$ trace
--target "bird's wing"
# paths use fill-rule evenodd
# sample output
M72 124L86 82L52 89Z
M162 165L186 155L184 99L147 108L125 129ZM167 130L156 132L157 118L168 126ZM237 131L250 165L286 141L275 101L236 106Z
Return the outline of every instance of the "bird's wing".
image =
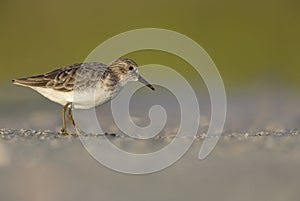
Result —
M89 62L83 63L72 64L52 71L44 74L22 78L14 79L12 83L30 87L34 87L51 88L55 90L67 92L76 89L83 89L95 85L97 80L101 79L102 76L107 68L107 65L101 63L95 62Z

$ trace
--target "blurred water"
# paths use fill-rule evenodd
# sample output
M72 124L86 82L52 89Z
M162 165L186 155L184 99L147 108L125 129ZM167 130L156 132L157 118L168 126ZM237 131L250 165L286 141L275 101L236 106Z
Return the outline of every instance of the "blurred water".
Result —
M1 178L0 187L1 200L22 200L26 201L45 200L97 200L101 199L116 200L195 200L203 199L208 200L256 200L297 200L300 195L298 189L300 178L298 171L300 167L299 157L300 151L299 145L300 139L298 135L294 136L279 137L271 136L267 137L239 138L222 139L209 157L202 161L197 159L199 149L202 141L197 140L186 155L172 166L162 171L152 174L135 176L118 173L103 166L89 156L87 152L76 138L68 138L52 140L16 139L12 141L0 141L0 174ZM139 142L134 142L135 146L130 149L140 146ZM126 143L131 139L120 139ZM154 143L160 143L161 139ZM113 140L121 140L117 138Z
M225 124L225 131L234 132L256 132L262 130L268 130L272 131L290 129L300 129L300 113L299 109L300 95L294 91L284 90L279 91L252 89L244 90L239 90L227 91L227 116ZM47 129L51 130L58 131L61 126L61 106L46 99L31 89L11 85L2 87L1 91L10 91L9 95L4 93L0 94L3 96L0 106L0 128L18 128L43 130ZM145 126L150 123L148 115L149 109L152 105L160 104L165 108L168 116L166 127L164 129L165 133L172 133L176 130L180 122L180 112L178 102L172 94L164 89L160 89L153 93L149 93L148 88L144 88L134 95L130 103L130 113L136 125ZM207 92L201 92L197 91L201 116L200 122L201 128L198 133L205 133L210 120L210 100ZM102 127L107 128L106 132L117 132L119 131L114 122L111 113L110 104L108 103L96 108L98 120Z
M16 137L11 140L0 139L0 200L18 201L53 200L138 200L242 200L297 200L300 195L298 189L300 178L298 171L300 167L300 150L299 146L300 138L298 132L291 133L287 130L299 129L300 117L298 107L299 99L297 95L288 92L252 91L237 91L228 93L228 113L223 137L217 145L213 152L203 161L198 160L198 153L203 140L201 136L206 132L210 116L210 109L209 99L205 93L199 94L201 98L200 106L201 114L199 136L195 141L188 153L182 158L169 168L153 174L135 176L118 173L103 166L93 159L83 147L77 137L55 137L61 126L60 107L44 98L31 90L19 87L6 86L2 91L10 91L12 95L3 97L0 107L0 128L35 129L43 131L49 129L46 133L54 137L48 138L37 137L39 132L33 132L31 136L27 137L17 134L18 130L14 131ZM178 104L165 90L160 91L166 96L159 95L142 99L143 90L133 97L130 109L137 123L141 125L147 125L149 121L147 114L150 105L160 103L167 106L168 121L166 126L160 135L165 137L152 139L147 141L134 140L126 137L110 137L111 141L120 148L133 153L145 153L161 149L173 139L165 136L173 136L177 131L180 114L177 109ZM110 112L110 105L107 104L97 108L97 114L101 123L107 132L121 133L114 124Z

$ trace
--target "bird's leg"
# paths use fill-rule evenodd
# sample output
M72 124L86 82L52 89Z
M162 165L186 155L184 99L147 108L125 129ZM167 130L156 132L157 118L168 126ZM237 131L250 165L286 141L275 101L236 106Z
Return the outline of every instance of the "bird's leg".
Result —
M75 122L72 116L72 107L68 107L68 115L67 113L69 121L74 125L72 126L75 126Z
M67 113L68 117L69 120L77 130L80 134L82 132L80 128L77 126L73 118L72 111L72 106L71 104L68 108L68 115Z
M66 122L65 115L66 111L69 107L70 103L67 103L67 104L63 106L62 111L62 125L61 134L69 134L67 133Z

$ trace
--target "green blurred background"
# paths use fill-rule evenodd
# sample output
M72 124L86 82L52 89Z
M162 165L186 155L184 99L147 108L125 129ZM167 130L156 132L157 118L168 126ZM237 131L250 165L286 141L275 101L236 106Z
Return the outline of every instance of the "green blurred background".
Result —
M36 0L1 0L0 7L0 16L1 72L0 77L4 83L8 83L12 78L42 73L63 65L83 61L88 54L100 43L113 36L132 29L153 27L173 30L186 35L201 45L209 54L217 65L227 88L265 84L295 88L299 85L300 61L299 57L300 47L300 2L296 0L255 0L251 1L233 0L222 1L218 0L175 0L171 1L159 0L143 1L139 0L127 1L110 1L90 0L86 1ZM133 54L133 58L140 64L153 63L161 63L175 68L184 69L185 63L167 54L162 54L152 51Z

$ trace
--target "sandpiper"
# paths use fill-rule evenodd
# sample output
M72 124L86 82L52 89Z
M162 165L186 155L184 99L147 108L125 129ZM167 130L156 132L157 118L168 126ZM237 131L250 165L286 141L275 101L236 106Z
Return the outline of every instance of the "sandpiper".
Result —
M94 62L78 63L65 66L44 74L11 80L15 84L32 88L50 100L63 105L62 112L62 125L61 134L68 134L66 127L66 121L65 116L68 109L67 116L70 122L78 129L79 129L76 125L72 115L72 108L74 107L80 109L88 109L106 103L115 97L122 89L128 81L138 81L149 87L150 89L154 90L154 87L145 80L139 73L137 64L133 60L126 58L120 58L107 65L102 63Z

